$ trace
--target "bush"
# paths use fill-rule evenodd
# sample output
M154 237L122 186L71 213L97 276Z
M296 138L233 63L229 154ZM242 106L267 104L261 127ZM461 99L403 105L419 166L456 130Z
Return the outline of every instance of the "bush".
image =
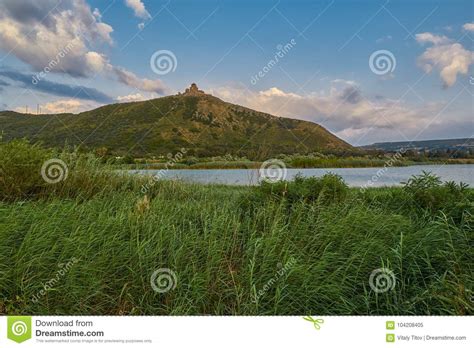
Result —
M452 181L443 183L439 177L431 173L423 171L421 175L411 177L404 185L404 190L409 196L413 204L413 208L433 213L442 212L457 221L462 220L464 214L468 213L472 215L473 209L472 197L469 197L468 185L461 182L458 184Z
M187 165L193 165L197 163L198 163L198 159L197 158L193 156L190 156L188 157L181 162Z
M41 177L41 168L44 162L53 157L51 151L43 149L38 145L30 145L26 140L15 140L8 143L0 143L0 200L24 199L39 193L47 184Z
M271 200L283 200L289 204L293 204L299 202L328 204L342 202L348 196L349 188L340 176L335 174L330 173L320 177L310 177L306 178L298 174L293 181L281 181L273 183L262 182L260 186L255 187L251 194L253 196L247 199L251 202L256 203ZM245 205L249 204L248 200Z
M457 184L453 182L448 182L443 184L440 178L434 174L423 171L421 175L413 176L405 183L404 188L406 192L410 195L414 203L415 203L421 208L433 211L439 210L449 204L453 204L463 198L463 192L466 187L463 183Z
M89 198L104 191L111 191L129 186L134 184L138 186L141 180L132 181L123 176L115 174L104 165L101 159L93 154L82 154L77 151L67 151L59 152L42 148L37 144L32 144L24 140L19 140L0 144L0 201L10 201L54 196L66 198ZM49 166L44 166L49 159L53 163ZM55 182L47 179L60 179Z

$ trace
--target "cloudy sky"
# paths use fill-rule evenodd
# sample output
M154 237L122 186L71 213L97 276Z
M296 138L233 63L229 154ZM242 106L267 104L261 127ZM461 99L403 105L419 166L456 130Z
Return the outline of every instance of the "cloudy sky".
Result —
M474 8L471 0L430 1L426 0L371 1L245 0L179 0L174 1L148 0L0 0L0 109L35 112L39 103L42 113L79 112L110 103L150 99L183 91L191 82L197 82L200 88L225 100L277 115L317 122L355 146L376 142L470 137L474 135L473 101L474 87Z

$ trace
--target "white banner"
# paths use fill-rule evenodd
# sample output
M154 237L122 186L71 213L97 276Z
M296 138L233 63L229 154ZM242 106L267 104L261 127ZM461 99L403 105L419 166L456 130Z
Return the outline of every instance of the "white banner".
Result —
M99 347L133 346L150 347L249 347L327 347L331 346L346 347L389 347L393 346L430 347L474 347L474 317L382 316L309 317L295 316L250 317L197 316L193 317L177 317L143 316L139 317L95 316L35 316L31 317L19 316L0 318L0 347L27 347L72 347L76 346Z

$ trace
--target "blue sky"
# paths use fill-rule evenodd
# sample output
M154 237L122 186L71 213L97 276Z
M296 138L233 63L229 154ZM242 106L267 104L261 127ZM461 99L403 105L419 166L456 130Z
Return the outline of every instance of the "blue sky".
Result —
M193 81L201 88L226 100L278 115L317 122L356 146L381 141L468 137L474 133L473 112L473 2L468 0L434 1L423 0L379 1L227 1L75 0L45 0L40 8L34 1L0 0L0 108L23 111L28 104L31 112L39 103L45 112L71 111L78 112L111 102L149 99L182 91ZM171 51L173 70L163 75L154 73L150 59L154 53L163 50ZM369 66L370 55L382 50L388 53L389 73L375 74ZM63 50L65 55L34 84L24 78L40 73ZM65 48L71 40L75 44L66 52ZM290 47L282 54L281 46ZM258 81L251 79L260 73ZM274 62L278 51L281 57Z

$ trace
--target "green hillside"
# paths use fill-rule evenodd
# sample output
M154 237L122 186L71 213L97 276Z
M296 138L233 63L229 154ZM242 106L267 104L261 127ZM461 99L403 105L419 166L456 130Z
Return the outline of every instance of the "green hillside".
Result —
M375 143L370 145L362 146L361 149L376 149L386 151L399 151L402 149L409 150L407 149L428 151L445 150L454 150L454 151L474 149L474 139L470 138L461 138L459 139L437 139L431 140L411 141L391 142L387 142Z
M175 152L182 148L186 148L189 155L206 156L229 154L253 157L293 153L307 153L317 151L340 150L349 150L353 147L335 136L319 125L305 121L277 117L226 102L201 91L194 85L184 93L140 102L113 104L77 114L50 114L38 115L24 114L11 111L0 112L0 130L3 134L3 141L25 137L33 141L40 141L47 146L60 147L66 145L80 145L87 150L105 147L114 154L137 156L157 156Z

